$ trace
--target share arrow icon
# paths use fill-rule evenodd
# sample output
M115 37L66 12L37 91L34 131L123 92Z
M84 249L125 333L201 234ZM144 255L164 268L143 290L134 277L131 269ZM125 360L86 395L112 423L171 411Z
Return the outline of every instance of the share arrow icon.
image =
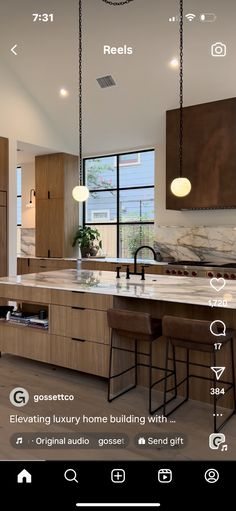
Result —
M222 375L225 370L226 367L211 367L211 370L215 373L217 381L218 380L220 379Z

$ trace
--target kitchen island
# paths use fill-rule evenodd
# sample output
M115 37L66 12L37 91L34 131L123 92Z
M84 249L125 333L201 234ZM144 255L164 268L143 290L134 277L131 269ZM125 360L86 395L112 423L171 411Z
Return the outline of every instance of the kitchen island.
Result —
M212 320L219 319L225 322L226 326L236 329L236 283L232 281L226 282L225 288L218 292L211 287L209 279L197 279L186 277L170 277L162 275L146 275L146 281L141 281L140 276L134 275L128 281L123 272L118 280L113 272L66 270L0 278L0 297L6 301L19 303L23 311L36 314L43 309L48 316L48 329L14 324L4 320L0 322L0 351L65 367L106 378L108 373L110 334L107 322L107 308L121 308L130 310L150 312L154 317L161 318L167 314L184 317ZM209 402L209 391L206 382L193 380L190 391L191 398ZM155 344L154 358L158 366L164 367L164 338ZM206 364L209 354L191 352L191 360ZM145 343L140 343L139 360L145 363L147 348ZM218 363L227 366L229 352L222 351L219 355ZM142 367L139 376L139 382L145 386L147 379L147 369ZM179 349L179 356L184 358L185 354L183 349ZM231 406L230 396L225 399L226 405ZM179 372L183 372L183 364L178 363ZM198 375L202 375L202 368L198 367ZM130 341L117 339L122 344Z

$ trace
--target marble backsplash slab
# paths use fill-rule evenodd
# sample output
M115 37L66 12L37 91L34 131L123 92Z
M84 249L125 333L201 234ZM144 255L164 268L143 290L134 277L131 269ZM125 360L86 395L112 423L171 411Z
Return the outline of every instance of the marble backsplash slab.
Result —
M21 243L20 252L22 256L35 256L35 228L21 228L21 237L20 235Z
M180 226L164 226L158 225L155 230L155 241L154 246L155 250L160 252L163 260L170 258L177 260L220 262L236 262L236 227L232 226L221 226L217 227L211 226L192 226L188 227Z

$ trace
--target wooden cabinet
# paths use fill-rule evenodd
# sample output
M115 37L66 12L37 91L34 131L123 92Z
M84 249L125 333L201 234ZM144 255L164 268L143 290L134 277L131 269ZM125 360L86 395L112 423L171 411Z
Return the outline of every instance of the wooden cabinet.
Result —
M113 305L113 297L100 295L94 295L94 302L90 302L90 308L77 307L61 305L53 305L56 298L62 293L62 298L75 296L76 303L80 293L71 293L67 291L58 290L53 294L51 289L37 288L26 286L1 284L0 295L14 301L20 302L23 310L31 313L37 313L42 307L48 311L49 323L49 330L44 330L18 324L13 324L9 321L0 321L0 351L69 368L104 377L108 377L110 331L107 322L107 308ZM82 293L81 298L88 294ZM88 304L85 299L84 304Z
M190 193L185 197L176 197L171 193L170 186L173 179L178 177L179 159L179 109L167 111L166 118L166 208L175 210L194 209L217 209L236 208L235 177L236 146L235 142L236 134L236 97L224 100L211 102L183 108L184 128L183 159L183 176L189 178L192 186Z
M7 213L6 200L7 192L0 191L0 196L0 276L6 276L7 274Z
M35 360L46 362L50 362L50 337L47 332L42 331L38 331L29 327L12 325L9 326L7 322L6 323L2 322L0 325L0 351L6 352Z
M8 253L7 246L8 242L7 211L7 203L8 185L9 153L9 143L7 138L0 137L0 276L7 276L7 266L8 268L7 259Z
M7 192L8 190L8 178L9 158L9 142L7 138L1 137L0 138L0 191L4 191Z
M51 307L51 334L60 335L71 338L73 340L82 341L86 340L105 344L109 344L109 330L107 322L107 312L98 310L88 309L81 307L72 307L54 306Z
M49 258L51 259L43 258L22 258L17 258L17 274L20 275L31 273L38 273L50 271L54 271L66 269L76 269L76 260Z
M75 158L77 164L77 157L72 156L59 153L57 154L44 155L36 157L35 162L36 168L35 179L36 195L38 199L48 199L48 191L51 198L64 198L64 174L65 158L68 157Z
M83 342L61 337L51 336L51 363L61 366L96 375L103 377L108 378L109 358L109 346L87 341Z
M72 189L78 182L78 160L77 156L61 153L38 156L35 160L36 200L36 256L41 257L73 257L75 250L71 245L74 233L79 221L79 204L72 197Z

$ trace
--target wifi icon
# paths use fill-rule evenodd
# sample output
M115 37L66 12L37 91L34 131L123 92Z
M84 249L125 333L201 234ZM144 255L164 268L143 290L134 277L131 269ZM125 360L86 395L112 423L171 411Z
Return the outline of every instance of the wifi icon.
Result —
M190 20L190 22L194 20L195 17L196 19L196 15L192 13L188 13L190 14L186 14L185 17L186 17L189 22Z

